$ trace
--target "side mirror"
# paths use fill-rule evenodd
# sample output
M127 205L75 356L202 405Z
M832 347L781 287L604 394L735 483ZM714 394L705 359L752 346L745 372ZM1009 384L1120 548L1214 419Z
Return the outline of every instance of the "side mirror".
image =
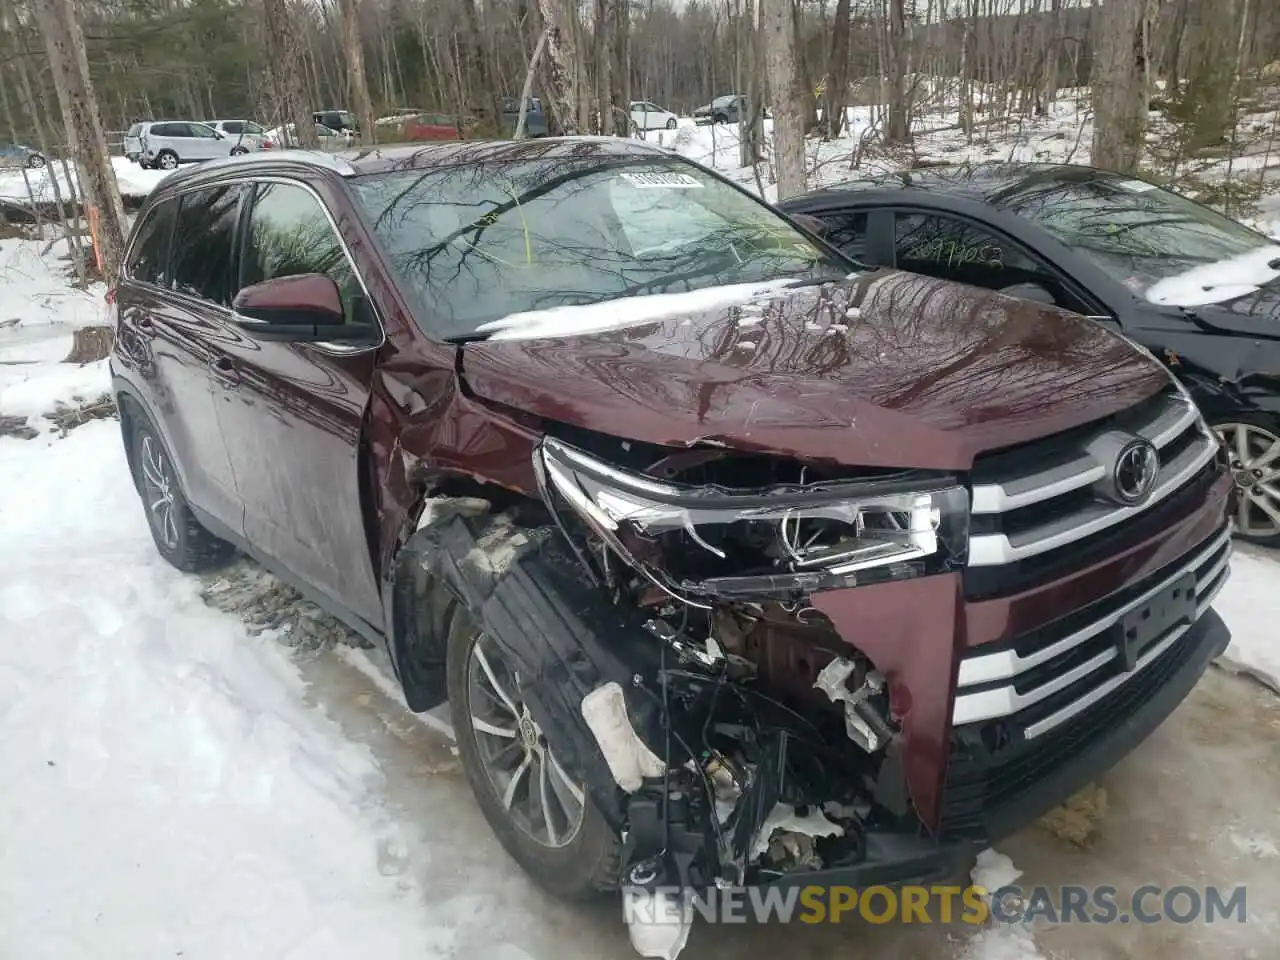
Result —
M312 273L271 279L242 289L232 300L236 323L252 337L262 340L306 342L342 341L372 341L378 338L378 328L372 323L346 323L339 287L331 278L322 274Z
M825 236L828 226L826 222L817 217L806 214L798 213L791 215L791 219L808 231L818 236Z

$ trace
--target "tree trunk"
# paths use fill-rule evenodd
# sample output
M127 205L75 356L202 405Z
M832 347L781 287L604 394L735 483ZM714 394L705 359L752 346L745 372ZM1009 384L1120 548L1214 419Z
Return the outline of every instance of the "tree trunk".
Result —
M119 276L127 230L121 198L109 155L87 62L84 38L73 0L44 0L37 9L64 122L68 144L77 165L82 195L93 210L95 248L104 279L113 286Z
M344 50L348 71L348 94L359 121L365 142L374 143L375 125L376 118L366 76L359 21L359 0L338 0L341 18Z
M906 25L904 0L888 0L888 22L887 65L889 94L888 101L888 117L886 127L886 141L891 142L903 142L909 138L909 123L906 82L907 61L906 46Z
M550 34L550 28L546 27L540 34L530 59L522 90L518 118L514 133L514 139L519 140L525 137L528 104L532 94L532 89L539 63Z
M834 139L839 137L845 121L849 79L850 0L837 0L824 94L824 124L827 138Z
M1143 34L1144 0L1109 0L1100 9L1092 83L1095 119L1092 152L1093 165L1124 171L1132 171L1137 168L1143 149L1148 104L1144 78L1145 73L1140 54Z
M268 68L275 102L284 123L292 124L294 129L291 145L316 150L319 146L311 110L307 109L303 88L302 69L299 40L292 27L286 0L263 0L264 16L268 57Z
M577 66L576 38L572 21L567 18L563 9L564 0L538 0L538 5L547 35L546 54L548 69L548 98L552 116L562 134L573 135L579 132L578 110L572 78Z
M626 0L615 0L610 7L613 19L612 34L613 45L612 54L613 60L611 75L613 82L613 99L627 114L626 122L629 133L630 119L631 85L630 18L630 3Z
M594 56L596 68L596 98L599 105L600 119L600 134L611 137L615 132L615 120L611 71L612 62L610 37L611 29L610 4L609 0L595 0L594 23ZM625 0L614 0L614 2L625 2ZM627 115L629 124L629 109Z
M112 347L113 329L107 326L88 326L73 330L73 343L71 349L64 362L81 364L100 360L108 355Z
M806 188L804 145L804 121L801 92L798 88L794 26L791 0L762 0L764 11L767 76L771 90L774 115L774 148L777 161L777 199L781 200L804 192Z

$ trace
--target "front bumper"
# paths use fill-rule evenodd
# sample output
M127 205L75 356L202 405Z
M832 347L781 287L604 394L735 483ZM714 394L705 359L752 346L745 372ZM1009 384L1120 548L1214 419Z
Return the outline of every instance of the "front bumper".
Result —
M999 806L975 810L965 830L949 823L941 839L935 840L915 834L869 831L865 839L865 856L857 862L816 871L759 876L756 882L783 886L856 887L926 884L953 879L968 870L977 851L1022 829L1109 770L1144 741L1190 693L1211 662L1226 649L1231 635L1218 614L1210 609L1183 638L1183 643L1171 650L1149 672L1150 676L1140 692L1122 688L1076 719L1068 736L1033 756L1025 754L1011 760L1035 776L1025 789ZM966 793L969 799L995 778L1009 775L1009 759L998 765L969 761L953 761L943 819L954 817Z

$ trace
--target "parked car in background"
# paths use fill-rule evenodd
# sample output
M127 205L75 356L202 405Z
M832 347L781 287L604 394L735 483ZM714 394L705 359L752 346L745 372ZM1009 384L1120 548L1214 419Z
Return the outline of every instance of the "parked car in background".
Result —
M313 120L316 124L324 126L332 130L357 136L360 132L360 128L358 122L352 113L346 110L331 109L314 112Z
M650 101L633 101L630 105L630 119L634 129L641 132L658 129L668 129L673 130L677 127L678 119L675 114L660 107Z
M1280 243L1210 209L1141 178L1081 166L995 163L935 168L852 181L778 204L787 213L814 216L824 223L823 236L844 253L869 265L893 267L970 284L1079 312L1137 341L1167 364L1188 389L1231 451L1231 466L1239 493L1235 523L1239 537L1280 547Z
M313 126L321 149L330 150L342 149L352 144L355 136L349 132L342 132L318 123ZM297 148L298 144L294 133L295 125L291 123L266 131L266 137L283 148Z
M748 110L746 97L738 95L727 95L716 98L708 104L693 110L694 123L703 124L726 123L737 123Z
M223 134L237 145L246 147L250 152L263 149L273 149L276 145L267 135L267 131L262 125L250 120L217 120L206 121L208 125Z
M549 125L540 98L530 98L527 105L525 128L525 136L530 137L544 137L549 135ZM515 97L503 97L500 104L500 126L503 137L513 137L516 130L520 108L520 99Z
M149 121L132 124L124 140L125 156L145 168L176 169L181 163L198 162L251 152L252 148L219 132L206 123L190 121Z
M24 167L36 169L46 166L46 158L35 148L22 144L12 144L0 143L0 166L7 167Z
M463 139L458 120L450 115L439 113L421 113L414 116L402 119L396 131L396 139L407 142L451 141Z
M976 853L1036 820L1130 753L1182 702L1231 637L1211 603L1230 573L1226 453L1184 390L1155 358L1120 336L1065 310L906 271L864 271L720 174L633 138L570 138L520 143L472 141L346 153L265 152L176 174L158 185L139 214L110 297L116 333L109 365L127 460L157 551L177 568L196 571L244 550L388 654L411 711L449 704L461 764L479 808L512 858L555 895L584 899L602 890L921 883L964 874ZM643 955L673 957L687 930L652 922L679 936Z

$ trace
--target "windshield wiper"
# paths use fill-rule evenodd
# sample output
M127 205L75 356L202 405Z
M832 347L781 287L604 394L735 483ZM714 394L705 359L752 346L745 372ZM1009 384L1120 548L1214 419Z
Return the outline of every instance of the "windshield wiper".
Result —
M472 332L474 333L460 334L444 338L444 342L459 345L474 342L484 341L490 338L491 334L487 332Z

